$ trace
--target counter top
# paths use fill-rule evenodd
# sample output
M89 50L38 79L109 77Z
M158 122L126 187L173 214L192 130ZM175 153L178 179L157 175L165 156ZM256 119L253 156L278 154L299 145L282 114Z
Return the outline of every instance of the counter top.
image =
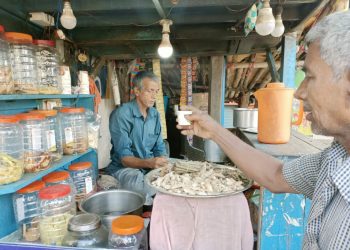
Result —
M313 139L312 137L308 137L295 131L292 131L291 137L289 142L285 144L266 144L258 142L257 138L257 134L248 132L242 132L249 141L248 143L255 147L255 148L273 156L278 157L282 156L287 157L299 157L303 155L317 153L326 148L330 146L333 140L334 139Z

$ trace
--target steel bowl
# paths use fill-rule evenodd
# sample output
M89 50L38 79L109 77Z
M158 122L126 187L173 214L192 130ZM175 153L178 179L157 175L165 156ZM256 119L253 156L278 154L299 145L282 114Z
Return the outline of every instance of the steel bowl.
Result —
M234 111L234 117L233 121L234 127L239 128L257 128L258 122L258 109L240 108L235 108Z
M139 193L127 190L107 190L92 195L84 199L79 205L80 210L86 213L93 213L99 215L103 224L110 229L112 221L116 218L122 215L130 214L137 215L142 215L143 206L145 199L143 195Z

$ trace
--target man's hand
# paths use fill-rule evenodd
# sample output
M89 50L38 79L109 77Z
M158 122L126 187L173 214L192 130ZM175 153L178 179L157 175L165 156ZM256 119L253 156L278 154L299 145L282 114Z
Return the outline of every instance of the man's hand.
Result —
M157 157L153 158L147 159L148 163L148 167L152 169L158 168L166 166L166 165L168 162L167 158L163 157Z
M186 115L186 119L190 121L192 125L186 126L177 125L177 128L180 129L182 134L185 135L194 135L207 139L212 139L213 135L215 132L220 126L219 124L206 113L201 111L198 109L191 106L184 106L186 107L181 107L182 110L191 110L193 114L189 115Z

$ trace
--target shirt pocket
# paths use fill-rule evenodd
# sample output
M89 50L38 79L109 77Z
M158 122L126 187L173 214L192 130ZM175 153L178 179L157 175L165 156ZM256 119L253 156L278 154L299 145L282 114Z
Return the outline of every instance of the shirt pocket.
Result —
M146 144L148 148L148 149L152 150L155 145L158 139L159 135L160 134L149 134L147 139Z

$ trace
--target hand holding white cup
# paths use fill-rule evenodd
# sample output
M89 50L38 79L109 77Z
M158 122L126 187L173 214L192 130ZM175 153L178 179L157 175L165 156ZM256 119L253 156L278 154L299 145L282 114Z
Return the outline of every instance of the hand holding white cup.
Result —
M178 119L177 117L178 124L182 126L186 126L191 125L191 122L186 119L185 116L187 115L191 115L192 113L192 111L187 111L189 110L183 111L184 110L179 110L177 113L177 115Z

